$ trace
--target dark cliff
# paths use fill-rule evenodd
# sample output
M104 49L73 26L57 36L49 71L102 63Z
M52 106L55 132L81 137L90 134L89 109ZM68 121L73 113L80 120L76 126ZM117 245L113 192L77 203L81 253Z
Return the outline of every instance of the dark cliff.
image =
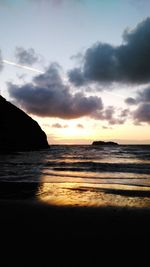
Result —
M40 127L36 121L34 120L24 112L9 102L5 100L6 99L1 96L0 97L0 152L7 151L22 151L35 150L44 149L49 147L47 140L46 134L45 133Z

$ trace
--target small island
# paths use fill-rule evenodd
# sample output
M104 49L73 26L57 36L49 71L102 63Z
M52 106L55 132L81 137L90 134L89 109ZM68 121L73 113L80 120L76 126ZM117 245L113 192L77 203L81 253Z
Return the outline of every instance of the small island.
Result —
M91 144L93 145L100 146L118 146L119 144L115 142L109 141L108 142L102 141L95 141Z

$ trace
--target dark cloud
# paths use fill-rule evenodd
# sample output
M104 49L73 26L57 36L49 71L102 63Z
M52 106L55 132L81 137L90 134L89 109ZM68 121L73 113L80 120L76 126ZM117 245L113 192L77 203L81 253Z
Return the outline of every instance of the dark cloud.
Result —
M133 99L134 104L137 104L137 108L132 112L133 119L135 124L139 125L139 124L143 122L146 123L150 124L150 87L149 87L144 88L144 89L137 92L137 96ZM126 103L131 104L129 100L130 98L125 100Z
M115 111L115 108L112 106L110 106L106 108L101 110L95 110L92 114L92 118L96 119L97 120L106 120L110 122L110 121L112 118Z
M133 83L138 84L146 83L150 81L150 44L150 18L148 18L143 21L137 25L137 27L132 30L126 29L123 34L123 44L115 47L109 44L103 43L97 43L88 49L86 51L83 58L83 62L82 67L70 70L68 74L71 82L79 86L88 82L98 82L109 83L114 82Z
M32 48L27 49L27 50L22 47L16 47L15 56L17 60L17 61L19 64L32 65L38 61L39 61L39 56L36 54L34 49Z
M125 103L129 105L136 105L137 103L136 99L132 98L133 97L129 97L125 99Z
M134 98L130 97L125 99L125 103L129 105L136 105L142 102L149 102L150 104L150 87L147 87L137 92L137 96Z
M123 109L122 111L121 109L120 117L122 118L126 118L129 114L130 113L129 109Z
M42 74L38 75L33 78L33 83L38 87L47 88L56 87L57 90L57 87L64 87L64 85L61 76L61 69L60 65L56 62L54 62L48 67L44 74Z
M125 103L127 103L129 105L134 105L138 106L136 108L131 114L133 120L136 125L140 125L142 122L150 124L150 87L147 87L143 89L139 91L138 90L136 97L132 98L132 97L125 99Z
M119 111L121 112L117 112L117 109L113 106L109 106L100 111L95 111L93 114L93 118L96 119L101 120L105 120L109 123L108 124L112 125L119 124L123 124L125 123L127 119L129 114L129 110L127 109L123 109Z
M54 63L55 64L51 64L45 73L37 76L33 79L32 83L28 83L22 86L10 83L8 83L8 91L13 101L19 103L19 106L29 113L43 117L56 117L66 119L73 119L78 118L84 116L90 116L93 112L97 110L102 110L103 106L101 98L94 96L90 96L88 97L81 93L72 94L70 88L63 83L60 72L60 68L58 64Z
M144 122L150 124L150 103L143 103L141 104L140 104L136 110L135 110L133 114L133 118L135 122L135 124L140 124L138 123Z
M80 68L75 68L72 70L68 71L69 78L72 83L76 86L81 86L86 83L86 79L84 77L82 72Z
M137 101L138 102L149 102L150 104L150 87L146 87L145 89L144 87L144 90L138 92Z

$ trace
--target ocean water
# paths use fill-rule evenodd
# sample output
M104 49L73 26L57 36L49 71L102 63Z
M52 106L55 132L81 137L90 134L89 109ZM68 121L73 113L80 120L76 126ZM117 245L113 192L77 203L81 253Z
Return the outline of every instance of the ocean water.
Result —
M0 155L0 199L33 199L40 202L56 205L95 206L150 207L150 145L131 145L107 146L77 145L52 145L49 149L40 151L15 153L7 155Z

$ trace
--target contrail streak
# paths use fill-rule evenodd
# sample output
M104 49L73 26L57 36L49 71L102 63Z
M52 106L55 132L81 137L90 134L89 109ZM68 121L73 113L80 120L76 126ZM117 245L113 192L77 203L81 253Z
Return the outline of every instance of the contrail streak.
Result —
M14 66L20 68L35 72L41 74L45 73L37 69L33 68L23 65L19 64L6 60L2 60L2 63Z

